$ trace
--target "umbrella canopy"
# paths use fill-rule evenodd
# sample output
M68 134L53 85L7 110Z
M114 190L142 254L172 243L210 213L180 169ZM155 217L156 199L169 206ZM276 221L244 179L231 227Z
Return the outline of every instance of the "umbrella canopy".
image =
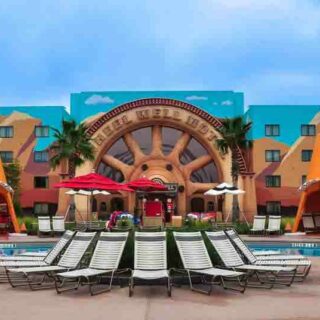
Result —
M205 195L209 195L214 196L225 194L234 194L232 195L242 194L246 192L235 187L231 184L224 182L211 189L204 193Z
M66 192L66 194L71 195L84 195L88 196L95 195L110 195L110 193L104 190L100 191L101 190L96 190L88 191L80 189L81 190L70 190Z
M138 191L150 192L155 191L166 191L167 189L167 187L166 186L162 184L149 179L145 177L144 177L137 179L130 182L125 185L131 189Z
M123 184L121 184L101 175L94 173L89 174L80 176L61 182L53 186L56 188L67 188L74 189L91 190L96 190L119 191L134 191L127 186Z

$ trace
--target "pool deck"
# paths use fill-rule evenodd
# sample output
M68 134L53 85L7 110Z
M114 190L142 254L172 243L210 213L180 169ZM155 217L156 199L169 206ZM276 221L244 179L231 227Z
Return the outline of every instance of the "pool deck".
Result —
M128 298L128 289L115 287L111 292L92 297L88 295L86 288L82 288L77 292L69 292L58 296L53 290L48 290L31 292L23 288L13 289L6 284L0 284L0 319L19 320L23 319L42 320L70 319L89 320L113 319L126 320L205 320L209 319L230 320L320 320L320 258L313 258L313 267L307 280L303 283L295 284L291 288L283 287L270 290L262 289L249 289L243 294L223 290L216 286L210 296L192 292L186 287L174 288L172 298L167 298L165 287L136 287L133 298Z

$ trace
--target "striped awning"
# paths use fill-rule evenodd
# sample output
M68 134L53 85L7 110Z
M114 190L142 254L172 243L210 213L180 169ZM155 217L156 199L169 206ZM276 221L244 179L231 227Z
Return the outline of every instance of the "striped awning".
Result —
M0 181L0 187L4 188L5 190L11 193L15 192L14 191L11 186L4 182Z

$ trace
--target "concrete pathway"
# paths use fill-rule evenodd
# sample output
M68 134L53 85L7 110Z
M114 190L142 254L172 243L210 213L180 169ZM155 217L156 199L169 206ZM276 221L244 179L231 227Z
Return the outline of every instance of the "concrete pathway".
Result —
M210 319L233 320L320 320L320 258L313 258L314 264L308 279L302 284L294 284L291 288L284 287L271 290L255 289L249 289L243 294L226 291L216 287L211 296L204 295L192 292L185 288L174 288L172 298L167 298L165 287L136 287L134 297L128 298L128 289L115 287L112 292L93 297L89 296L84 288L76 292L70 292L59 296L52 290L31 292L26 289L13 289L5 284L0 285L0 319L13 320L23 319L38 320L62 320L66 319L89 320L101 320L105 319L124 320L202 320Z

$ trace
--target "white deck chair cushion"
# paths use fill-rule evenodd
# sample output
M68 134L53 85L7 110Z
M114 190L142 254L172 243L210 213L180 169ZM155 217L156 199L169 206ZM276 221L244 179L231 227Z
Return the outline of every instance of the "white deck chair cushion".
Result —
M145 270L167 270L167 255L166 236L166 232L135 232L135 245L134 252L135 250L134 261L134 269Z
M226 267L235 267L243 265L244 263L241 257L232 244L230 240L223 231L217 231L215 232L206 232L207 235L215 249L221 258Z
M105 273L107 271L117 270L121 259L124 248L127 240L128 234L127 232L123 233L119 233L101 232L100 236L96 245L89 267L87 268L71 271L57 274L60 276L69 278L88 277Z
M74 237L72 241L59 261L58 264L59 267L64 267L68 269L72 269L76 268L91 243L93 239L96 234L96 232L86 233L82 232L78 232Z
M254 216L254 220L252 229L250 230L253 231L261 231L265 230L265 226L266 216Z
M169 276L169 272L166 270L133 270L132 277L137 278L149 280L152 280L164 278L168 278Z
M65 224L64 217L62 216L56 216L52 218L52 221L53 231L58 232L64 232L65 230Z
M40 232L50 232L52 231L50 221L50 217L48 216L39 216L38 219L38 228Z
M267 231L280 231L281 223L281 216L269 216L268 228Z
M74 232L69 230L64 233L64 234L56 244L49 252L45 258L37 257L15 257L17 258L21 258L21 259L16 260L0 261L0 266L5 267L17 267L40 266L51 265L52 263L57 257L69 242L74 234ZM22 258L28 259L27 260L23 260ZM34 258L31 261L30 258Z
M304 228L309 229L314 229L315 227L314 221L312 215L304 215L302 216L303 224Z
M231 229L232 230L227 230L226 233L231 240L234 244L246 258L251 264L256 264L254 263L258 260L257 259L253 254L251 251L244 242L243 242L235 231Z
M241 272L226 270L218 268L214 268L208 253L204 242L200 232L174 232L174 237L178 247L179 252L183 262L184 268L192 272L203 274L220 277L238 277L244 274Z
M204 242L200 232L173 232L174 237L182 260L183 265L185 269L191 269L195 270L200 269L208 269L213 267L211 260L208 253Z

